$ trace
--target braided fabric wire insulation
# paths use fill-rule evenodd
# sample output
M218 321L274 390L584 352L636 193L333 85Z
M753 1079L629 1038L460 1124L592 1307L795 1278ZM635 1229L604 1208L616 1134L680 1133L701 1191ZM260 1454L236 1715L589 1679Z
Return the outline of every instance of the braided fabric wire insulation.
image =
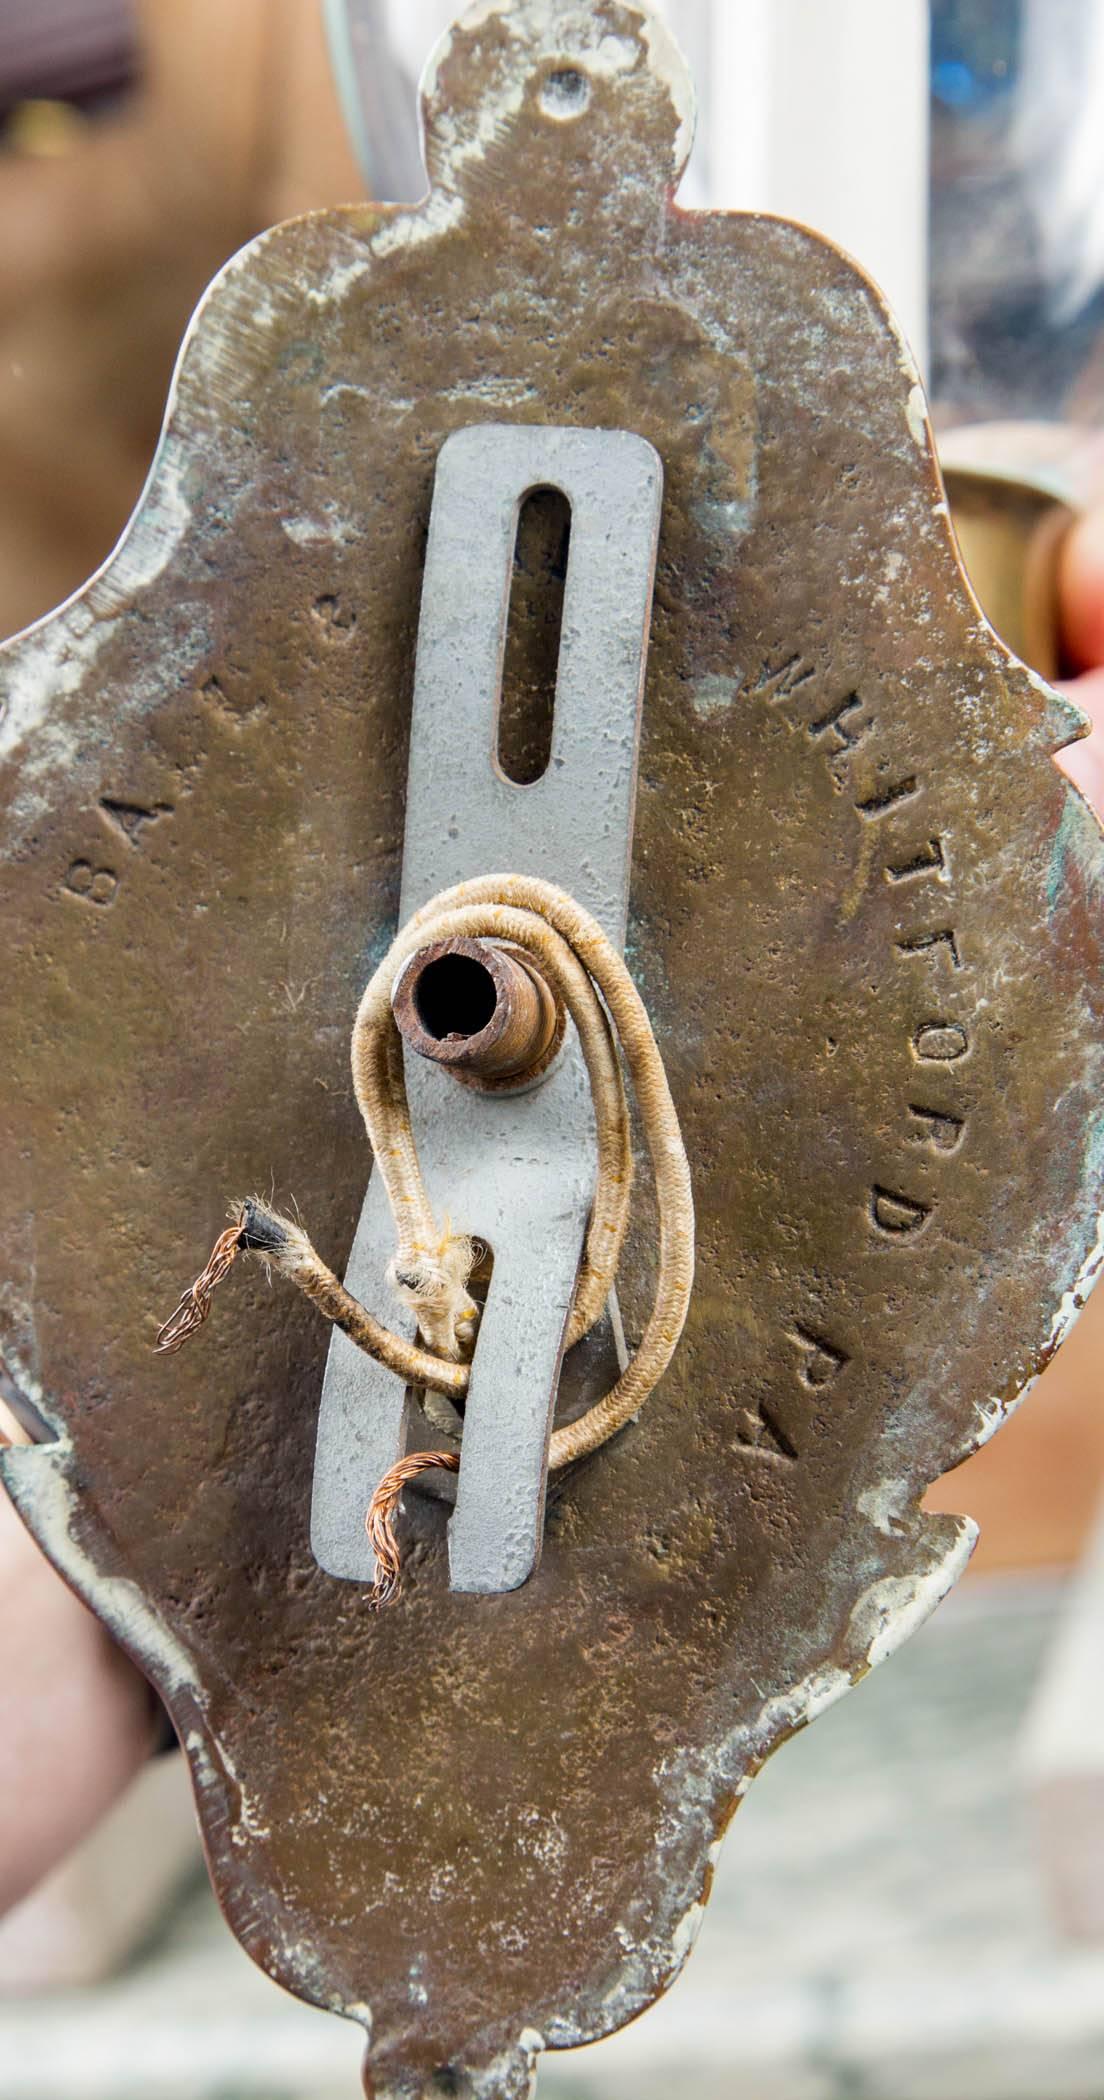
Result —
M654 1180L658 1215L658 1257L653 1304L637 1350L609 1392L577 1420L553 1430L548 1463L556 1470L597 1449L636 1415L672 1359L687 1314L694 1272L694 1210L689 1167L666 1072L645 1008L623 960L596 920L565 892L549 882L513 874L493 874L453 886L434 897L404 925L366 988L354 1023L350 1048L354 1088L395 1222L397 1247L387 1273L398 1297L416 1311L422 1346L407 1342L372 1318L323 1262L301 1227L257 1201L236 1207L234 1227L220 1238L210 1263L158 1335L158 1349L178 1348L208 1312L211 1286L226 1271L229 1239L285 1275L358 1345L410 1384L462 1397L479 1313L466 1288L473 1258L472 1241L436 1220L422 1179L406 1093L402 1042L391 1008L392 987L410 955L432 942L458 937L506 940L527 952L562 1001L577 1030L593 1100L598 1160L596 1185L577 1290L567 1326L567 1347L587 1333L601 1314L615 1280L631 1209L632 1163L629 1115L621 1068L622 1058L635 1095ZM392 1524L404 1484L431 1465L456 1470L456 1454L441 1451L401 1460L379 1482L366 1521L381 1573L375 1599L394 1594L399 1572Z

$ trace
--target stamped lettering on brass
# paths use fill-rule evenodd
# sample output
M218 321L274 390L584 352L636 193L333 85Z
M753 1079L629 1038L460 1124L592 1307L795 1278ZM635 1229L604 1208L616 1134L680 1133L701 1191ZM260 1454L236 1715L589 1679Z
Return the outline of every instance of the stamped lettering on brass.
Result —
M886 879L892 883L906 882L921 876L933 874L943 881L946 877L947 865L942 838L935 837L929 840L926 847L909 860L896 864L888 864L885 869Z
M144 828L172 814L172 805L165 803L158 803L151 807L103 796L99 806L104 819L133 846L139 846Z
M84 858L71 862L63 879L63 891L84 903L100 908L107 908L114 902L119 886L119 879L114 870L105 866L95 866Z
M796 1447L771 1410L763 1402L755 1408L743 1407L737 1417L737 1442L739 1446L767 1459L789 1463L795 1462L799 1455Z
M903 954L919 956L937 956L940 949L944 951L954 970L962 969L962 960L954 930L948 928L899 938L895 944Z
M931 1217L933 1207L898 1191L875 1183L870 1192L868 1215L872 1225L884 1237L897 1241L904 1241L921 1232Z
M335 642L344 642L350 640L357 623L356 611L343 598L334 593L326 593L315 599L311 608L312 616L328 639Z
M969 1053L970 1043L967 1031L959 1023L941 1019L927 1020L917 1028L912 1039L912 1052L919 1062L940 1063L955 1063Z
M852 691L834 707L807 725L807 734L815 740L829 735L835 736L836 742L833 748L836 753L853 750L870 732L875 724L868 718L852 719L860 715L864 703L858 693Z
M962 1116L909 1103L908 1114L922 1126L922 1133L913 1133L914 1140L941 1154L950 1155L959 1150L965 1136L966 1119Z
M766 662L762 665L759 677L751 690L754 695L770 704L778 704L814 678L816 669L809 660L796 653L775 667Z
M807 1389L819 1391L836 1379L849 1361L848 1355L824 1337L799 1321L794 1321L787 1338L802 1354L797 1373L800 1381Z
M915 776L908 776L884 789L876 791L856 802L855 806L861 816L871 820L879 818L900 803L912 799L921 792L921 784Z
M847 789L858 819L873 824L922 795L926 784L915 774L893 775L885 759L875 759L875 769L889 776L885 785L857 795L849 779L852 756L877 727L858 691L851 689L807 717L804 730L825 759L836 790ZM874 1182L869 1186L865 1207L867 1225L882 1241L902 1246L912 1244L931 1223L937 1205L890 1183ZM903 1102L900 1139L948 1161L961 1149L966 1127L966 1115ZM890 848L882 869L888 884L909 886L926 878L949 884L949 859L944 836L936 832L910 851ZM921 927L893 935L893 948L905 959L958 973L965 967L958 934L952 925ZM971 1044L965 1026L943 1017L921 1020L910 1032L911 1055L920 1065L953 1065L967 1055ZM811 1330L797 1323L788 1331L791 1342L806 1352L799 1376L808 1389L825 1383L841 1370L847 1358ZM804 657L794 653L780 661L766 661L752 692L775 707L816 675ZM790 729L797 730L802 724L785 714ZM756 1433L757 1444L767 1434L761 1427Z

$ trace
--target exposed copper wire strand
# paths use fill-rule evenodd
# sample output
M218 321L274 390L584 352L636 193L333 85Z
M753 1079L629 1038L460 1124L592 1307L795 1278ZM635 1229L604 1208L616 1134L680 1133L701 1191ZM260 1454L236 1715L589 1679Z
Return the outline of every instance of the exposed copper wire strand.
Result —
M242 1248L242 1231L245 1213L244 1206L239 1206L233 1223L220 1234L202 1271L185 1291L173 1313L159 1329L155 1344L157 1353L174 1353L205 1323L209 1315L213 1291L228 1273Z
M457 1455L443 1451L414 1453L399 1460L383 1475L376 1488L365 1517L365 1527L376 1562L376 1576L368 1601L375 1609L383 1606L399 1593L401 1558L396 1532L396 1521L403 1488L421 1473L434 1468L458 1472L460 1461Z

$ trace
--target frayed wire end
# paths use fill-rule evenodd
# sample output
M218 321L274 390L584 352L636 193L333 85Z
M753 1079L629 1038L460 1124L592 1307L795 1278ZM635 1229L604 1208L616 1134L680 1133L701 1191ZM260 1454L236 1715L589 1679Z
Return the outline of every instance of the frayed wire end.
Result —
M231 1223L218 1238L202 1272L185 1291L170 1318L159 1329L155 1344L156 1353L174 1353L208 1320L213 1291L226 1276L240 1252L250 1252L278 1266L297 1252L306 1239L298 1227L255 1197L231 1205Z
M290 1271L297 1259L310 1250L310 1242L300 1226L255 1196L246 1200L240 1207L242 1248L279 1269Z
M450 1361L462 1360L472 1353L479 1309L467 1291L468 1280L482 1247L467 1235L453 1234L447 1218L440 1239L432 1248L412 1246L398 1250L386 1270L387 1281L402 1303L416 1314L422 1335L429 1349Z
M183 1294L173 1313L158 1331L155 1347L156 1353L174 1353L206 1322L213 1292L229 1271L242 1247L246 1205L239 1205L232 1214L233 1222L219 1236L204 1268Z
M365 1517L365 1528L376 1562L376 1577L368 1599L371 1608L378 1609L389 1603L399 1594L401 1586L401 1559L396 1530L396 1521L403 1490L418 1475L434 1468L458 1472L460 1463L459 1456L446 1450L414 1453L398 1461L380 1479Z

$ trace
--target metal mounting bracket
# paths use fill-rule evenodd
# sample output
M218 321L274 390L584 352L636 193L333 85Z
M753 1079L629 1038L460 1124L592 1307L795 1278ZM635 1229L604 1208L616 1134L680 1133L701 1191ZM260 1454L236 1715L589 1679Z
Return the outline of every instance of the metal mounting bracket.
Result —
M662 465L653 447L630 431L486 425L462 429L444 442L437 465L421 603L411 730L401 900L403 920L446 885L494 871L542 876L568 889L621 946L626 926L639 726L662 495ZM522 1094L476 1094L407 1051L407 1087L424 1176L437 1212L492 1247L495 1267L473 1362L449 1550L452 1588L494 1593L520 1586L540 1559L549 1435L567 1321L596 1177L593 1123L583 1061L570 1032L563 1052L542 1083ZM572 511L550 763L539 781L523 788L507 779L496 761L497 719L518 515L525 496L540 486L561 490ZM405 1450L410 1414L401 1382L335 1331L323 1383L313 1488L312 1546L324 1571L363 1584L375 1575L363 1516L378 1480ZM394 1231L382 1185L371 1178L346 1273L347 1285L378 1317L412 1334L383 1279Z

